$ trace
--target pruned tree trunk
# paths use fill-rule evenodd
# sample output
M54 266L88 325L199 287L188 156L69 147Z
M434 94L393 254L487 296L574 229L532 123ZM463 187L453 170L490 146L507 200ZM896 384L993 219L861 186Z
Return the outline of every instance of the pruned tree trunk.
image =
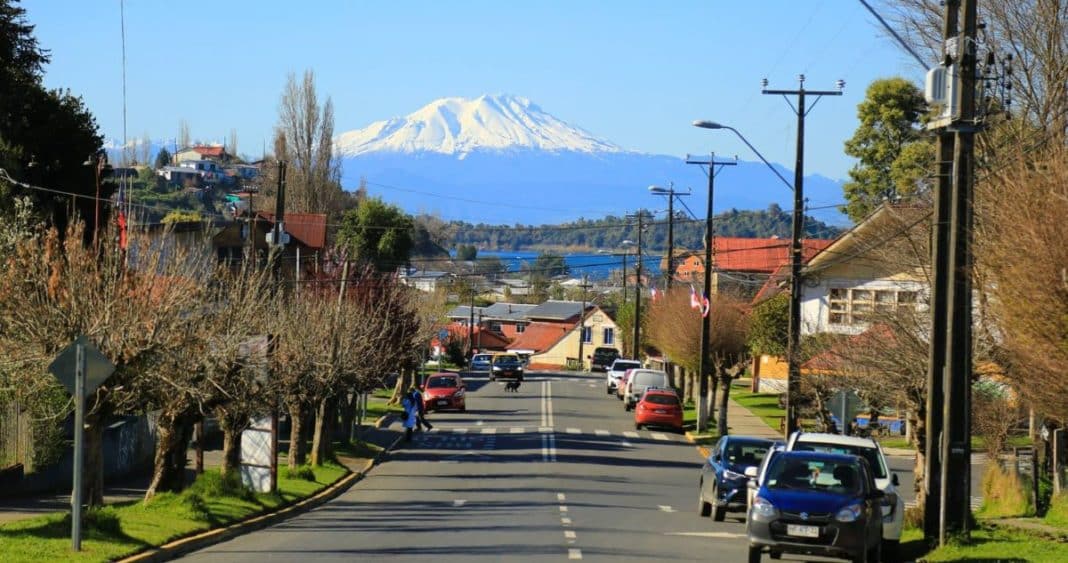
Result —
M84 489L83 502L91 508L103 506L103 435L107 416L101 413L95 414L90 413L85 418L84 445Z
M924 486L926 471L926 411L925 407L909 409L909 415L912 428L913 443L916 450L916 455L914 465L914 481L913 485L917 506L922 515L925 505L926 493Z
M414 373L407 369L401 369L391 397L387 404L390 405L399 405L407 389L411 386L414 379L412 375Z
M222 461L221 473L225 476L239 470L241 461L241 435L249 426L250 417L244 414L230 413L220 413L219 419L221 428L223 432Z
M152 478L143 499L147 501L154 497L157 492L164 491L176 492L181 490L185 483L185 469L192 419L188 411L169 412L163 410L157 420L157 437Z
M321 466L323 462L331 458L333 454L332 442L334 425L333 421L336 414L336 399L332 396L319 401L315 416L311 453L311 466Z
M715 377L715 373L714 372L708 375L709 379L708 399L706 403L708 411L706 416L708 421L716 420L716 401L718 386L718 378Z
M341 426L340 439L351 444L354 438L354 421L356 414L356 408L359 403L360 394L354 390L349 394L339 399Z
M718 418L718 435L723 436L728 435L728 410L729 394L732 377L726 370L721 370L719 375L722 388L720 394L720 398Z
M288 468L295 469L299 466L304 464L305 460L305 453L303 436L303 432L304 409L302 403L298 400L292 400L287 404L289 413L291 425L290 432L290 440L288 454Z

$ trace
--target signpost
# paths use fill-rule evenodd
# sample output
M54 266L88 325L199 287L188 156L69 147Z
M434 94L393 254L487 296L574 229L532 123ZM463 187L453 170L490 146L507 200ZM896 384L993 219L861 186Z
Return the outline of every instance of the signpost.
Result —
M82 334L58 355L49 366L49 370L67 389L73 396L75 408L74 439L74 456L72 506L72 550L81 551L81 516L83 489L85 397L97 389L114 371L115 366Z

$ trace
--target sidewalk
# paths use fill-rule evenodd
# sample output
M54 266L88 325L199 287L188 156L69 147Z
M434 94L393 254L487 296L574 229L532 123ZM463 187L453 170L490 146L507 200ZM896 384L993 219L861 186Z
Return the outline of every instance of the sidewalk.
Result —
M783 436L780 432L770 427L759 417L732 399L728 399L728 427L730 434L782 440Z
M1032 535L1037 535L1063 542L1068 540L1068 529L1049 525L1045 523L1039 518L1001 518L985 520L983 521L997 527L1008 528L1031 534Z

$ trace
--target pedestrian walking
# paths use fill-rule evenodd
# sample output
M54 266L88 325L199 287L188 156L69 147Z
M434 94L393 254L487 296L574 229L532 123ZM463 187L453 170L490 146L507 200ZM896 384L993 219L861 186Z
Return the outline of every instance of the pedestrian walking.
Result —
M426 413L425 404L421 393L418 387L413 387L410 392L414 401L418 408L418 414L416 428L417 430L424 426L427 431L431 431L433 427L426 418Z
M402 423L405 430L405 442L411 442L413 433L415 428L418 423L419 411L419 407L416 403L413 394L409 392L402 397L401 402L404 409L404 417Z

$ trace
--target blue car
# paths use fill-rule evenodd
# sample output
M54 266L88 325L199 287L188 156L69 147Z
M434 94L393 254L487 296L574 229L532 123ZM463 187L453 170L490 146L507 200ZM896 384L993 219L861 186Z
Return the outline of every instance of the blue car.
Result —
M757 491L747 515L748 559L749 563L759 563L764 552L769 552L774 560L786 553L841 558L860 563L877 563L881 558L884 493L876 487L872 472L866 460L853 455L803 451L788 451L777 454L769 463L763 482Z
M726 436L719 440L712 450L702 469L699 485L698 513L702 516L713 516L716 521L723 521L727 512L744 512L747 507L747 485L749 478L745 476L746 468L759 466L765 455L776 442L772 440L752 437Z
M471 372L489 372L491 368L492 354L475 354L470 361L469 368Z

